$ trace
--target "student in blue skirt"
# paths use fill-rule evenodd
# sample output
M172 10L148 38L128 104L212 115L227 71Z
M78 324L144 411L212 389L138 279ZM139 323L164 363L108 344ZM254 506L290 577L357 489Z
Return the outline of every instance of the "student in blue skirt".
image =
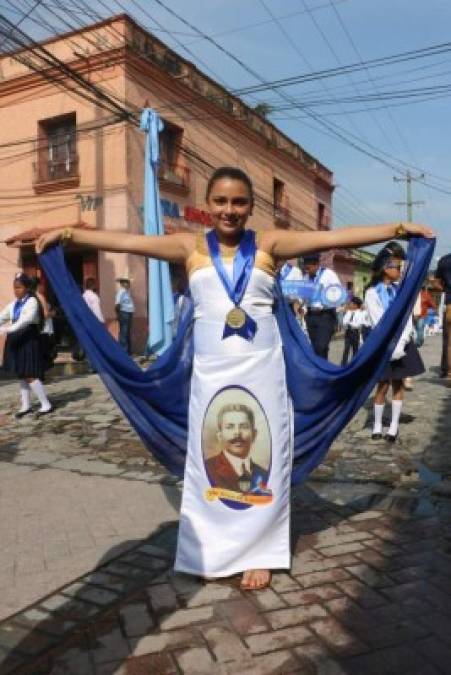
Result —
M0 314L0 334L6 335L3 365L5 372L18 378L20 383L21 407L15 414L16 418L20 418L32 412L31 393L35 394L41 405L36 415L41 416L50 413L53 409L45 391L42 381L45 367L45 361L42 349L41 333L44 317L42 306L32 289L32 281L23 273L18 273L14 279L13 286L15 300L8 304Z
M375 441L383 438L387 441L393 443L397 439L400 419L404 396L404 389L403 380L423 373L425 368L414 341L414 333L412 317L410 316L397 344L377 386L374 403L374 423L372 437ZM371 281L365 295L365 304L371 324L373 328L377 325L395 298L397 291L397 286L401 277L405 253L403 248L396 242L389 242L378 254L373 263L373 272ZM391 423L384 437L383 435L382 421L386 398L391 385L392 391L392 410Z

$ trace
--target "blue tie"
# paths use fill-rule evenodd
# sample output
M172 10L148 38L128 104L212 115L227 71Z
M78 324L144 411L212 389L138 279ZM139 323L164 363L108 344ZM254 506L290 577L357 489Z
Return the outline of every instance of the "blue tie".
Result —
M389 302L388 305L389 306L391 305L394 299L396 294L396 290L394 286L392 285L388 285L387 288L387 293Z

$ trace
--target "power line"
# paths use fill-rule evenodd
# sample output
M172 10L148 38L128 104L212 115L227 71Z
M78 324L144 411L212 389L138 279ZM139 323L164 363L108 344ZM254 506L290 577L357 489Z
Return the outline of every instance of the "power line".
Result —
M239 59L219 45L211 38L203 33L198 29L187 22L178 14L166 7L166 5L160 0L156 0L157 2L174 16L187 25L193 30L210 41L219 48L231 58L237 62L255 77L262 82L265 82L262 78ZM343 138L346 133L335 124L335 129L330 125L326 125L326 127L330 133L338 138L343 142L350 142ZM322 123L324 127L324 122L317 116L312 118L318 123ZM437 45L425 49L431 50L444 45ZM396 158L394 158L395 161L405 165L407 164ZM435 177L448 182L449 179L444 179L441 177ZM340 131L342 135L337 135L337 131ZM407 52L409 55L415 52ZM393 59L393 57L383 57L386 58ZM418 169L418 166L413 168ZM418 51L424 51L423 49ZM447 44L451 44L451 43L444 43Z
M363 64L356 64L344 67L343 71L353 68L361 69L373 64L382 65L396 61L402 62L416 58L428 56L439 53L451 51L451 43L441 43L441 44L402 53L368 61ZM183 23L196 32L241 66L256 79L262 83L259 87L274 89L274 82L282 81L267 82L256 72L228 50L182 17L160 0L153 0L159 5L165 9L168 13L177 18ZM311 117L319 124L326 128L326 131L355 149L396 171L395 165L367 150L358 146L358 141L366 143L352 134L356 140L346 138L346 132L335 124L327 123L318 116L312 114ZM246 92L251 93L249 87L248 90L243 89L235 90L235 94ZM409 165L395 157L394 161L401 165ZM325 71L320 71L316 76L320 77ZM287 78L283 82L290 81L294 78ZM257 85L252 90L252 94L256 89ZM337 68L331 70L336 72ZM382 151L384 155L390 156ZM275 92L280 95L279 91Z
M337 9L330 0L330 4L333 12L348 41L361 64L363 64L364 60L359 50L338 9ZM402 143L410 155L410 150L403 136L391 111L388 111L388 115L392 123L394 128ZM365 68L365 72L367 73L368 79L377 95L380 96L379 90L374 80L370 69ZM387 139L388 137L384 131L384 135Z
M264 20L240 26L233 29L229 29L215 33L210 37L215 38L223 37L256 28L272 22L272 18L268 20ZM283 15L278 15L277 18L280 21L284 21L301 15L306 14L306 10L299 10ZM316 12L322 9L329 8L329 2L325 2L320 4L310 7L310 11ZM198 38L188 44L191 45L201 42L204 38ZM335 4L342 4L350 0L335 0Z
M278 18L272 12L264 0L260 0L260 3L264 8L276 25L284 37L289 43L295 52L307 66L311 70L313 70L312 66L291 36L285 29ZM327 40L321 31L317 22L311 11L303 0L305 11L326 40ZM322 80L320 80L320 84L328 93L329 89L328 84ZM344 113L347 117L345 110Z
M379 76L374 76L372 80L376 81L385 80L420 71L422 71L440 66L444 64L449 64L449 60L442 60L432 64L423 64L415 68L410 68L399 72L389 73ZM425 75L417 75L413 78L398 81L392 83L392 86L408 84L412 82L417 83L422 80L438 78L450 75L450 71L448 67L447 70L436 73L432 73ZM349 83L341 83L333 86L329 86L329 90L333 92L349 89ZM368 79L356 81L359 85L368 83ZM275 99L271 99L265 98L265 102L271 105Z
M406 182L406 202L395 202L396 204L401 206L405 205L407 210L407 221L412 222L413 218L413 214L412 207L415 205L422 205L425 203L422 201L414 201L412 197L412 182L416 180L420 180L424 178L424 173L417 177L412 176L408 170L405 175L405 177L401 178L394 176L393 179L396 182Z
M451 82L441 85L437 85L400 90L383 91L376 94L369 93L352 96L313 98L311 99L305 98L301 101L296 99L291 103L271 106L271 113L295 109L329 106L338 103L345 103L350 104L368 102L379 102L396 100L413 99L424 97L429 97L434 98L438 96L446 95L451 92ZM428 98L423 98L420 100L428 100Z
M359 72L368 68L374 68L428 58L451 51L451 42L447 42L419 49L399 53L362 62L353 63L338 67L320 70L312 73L302 74L249 86L237 89L232 92L237 95L242 95L264 91L268 89L276 89L288 87L298 84L315 80L340 76L354 72Z
M264 200L265 202L265 206L270 208L272 214L272 209L273 207L271 202L268 201L270 200ZM214 165L210 165L210 168L215 168ZM183 151L186 149L182 148L182 152ZM102 93L104 93L103 91Z
M16 27L20 26L33 12L41 3L44 0L36 0L34 4L21 18L16 25ZM0 50L2 49L4 45L8 38L4 38L2 42L0 42Z
M311 64L297 44L291 37L287 30L283 26L268 6L265 0L259 0L261 4L272 19L279 30L295 52L299 56L303 63L305 63L310 70L314 70ZM327 42L327 38L323 34L316 21L315 17L311 14L310 10L304 1L302 0L305 10L313 21L315 26L320 30L321 34ZM328 84L324 81L320 79L319 83L326 92L329 92ZM346 117L346 111L341 106L343 113ZM333 102L337 103L336 99L332 98ZM311 106L304 106L308 108Z
M340 134L336 132L338 131L332 127L327 125L326 125L326 127L331 134L332 137L339 137L340 139ZM363 148L356 147L355 143L350 143L348 139L342 136L341 140L350 144L357 149L364 152L368 155L368 152L364 150L361 149ZM393 168L397 171L399 169L391 164L390 164L385 161L382 162L391 168ZM376 156L374 153L369 155L370 156L371 156L381 162L381 158ZM396 157L395 159L398 163L399 160ZM249 70L245 65L244 63L244 67L248 70ZM319 119L315 118L314 118L316 122ZM261 77L257 75L253 76L259 77ZM322 121L323 126L324 126L324 122ZM164 3L160 3L158 4L162 4ZM324 129L322 132L324 133ZM442 179L445 180L447 179Z
M344 67L337 53L320 24L319 21L313 13L309 9L306 0L300 0L303 6L306 10L315 28L328 48L333 57L337 63L339 67ZM358 89L354 84L352 78L350 74L345 74L352 87L354 91L358 91ZM366 134L362 134L362 130L358 128L359 133L364 139ZM372 120L377 124L377 123L371 112L369 114ZM352 129L352 121L350 124ZM324 83L322 79L320 82Z
M94 85L76 71L72 69L64 62L58 58L42 45L38 43L29 36L23 31L10 22L8 18L0 13L0 24L5 24L9 33L6 33L7 38L21 50L30 51L35 55L37 55L46 66L54 67L63 75L82 87L89 92L88 98L85 94L79 93L92 102L99 104L102 102L104 107L117 115L121 118L128 118L131 114L115 101L109 97L98 87ZM43 76L48 77L41 64L37 66L32 62L28 61L26 65ZM20 61L21 57L19 54L12 54L13 58ZM51 82L55 84L55 78L50 77ZM0 33L5 35L5 28Z
M85 87L89 84L89 90L99 94L100 105L106 107L108 103L116 108L119 108L123 119L132 122L137 126L138 124L135 114L128 109L122 108L108 97L104 92L98 90L97 86L82 80ZM180 147L180 149L184 154L206 166L211 170L216 167L203 158L196 152L188 148ZM256 201L258 205L273 214L273 203L260 194L256 194ZM21 31L20 40L17 36L12 40L23 48L28 48L33 54L40 45L36 45L31 48L24 43L24 36L33 43L34 41ZM56 65L65 77L69 76L71 78L76 75L66 64L57 62ZM67 86L66 80L58 79L58 85ZM298 223L301 227L305 227L303 223L293 218L294 223ZM83 92L77 91L76 94L83 95ZM55 65L51 59L50 60L50 65ZM74 91L70 86L69 91ZM47 56L46 50L44 50L45 55ZM0 14L0 20L3 18ZM53 55L49 54L50 58Z

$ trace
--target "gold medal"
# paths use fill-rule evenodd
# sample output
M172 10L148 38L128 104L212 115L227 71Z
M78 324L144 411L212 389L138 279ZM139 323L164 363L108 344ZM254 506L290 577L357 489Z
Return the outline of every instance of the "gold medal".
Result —
M229 327L233 329L238 329L242 327L245 323L246 319L246 315L243 309L239 307L235 307L229 311L226 317L226 322Z

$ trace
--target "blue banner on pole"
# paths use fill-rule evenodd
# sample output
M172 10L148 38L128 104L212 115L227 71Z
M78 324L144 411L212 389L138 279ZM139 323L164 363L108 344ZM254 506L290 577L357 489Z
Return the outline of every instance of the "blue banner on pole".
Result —
M166 350L172 342L174 315L174 304L168 262L150 259L148 264L149 274L148 314L149 322L148 353L160 354ZM159 134L163 128L163 124L158 114L151 109L147 108L142 111L140 128L146 133L145 148L144 198L144 233L151 236L164 235L164 226L159 195L158 176L158 171L160 159L159 146Z

